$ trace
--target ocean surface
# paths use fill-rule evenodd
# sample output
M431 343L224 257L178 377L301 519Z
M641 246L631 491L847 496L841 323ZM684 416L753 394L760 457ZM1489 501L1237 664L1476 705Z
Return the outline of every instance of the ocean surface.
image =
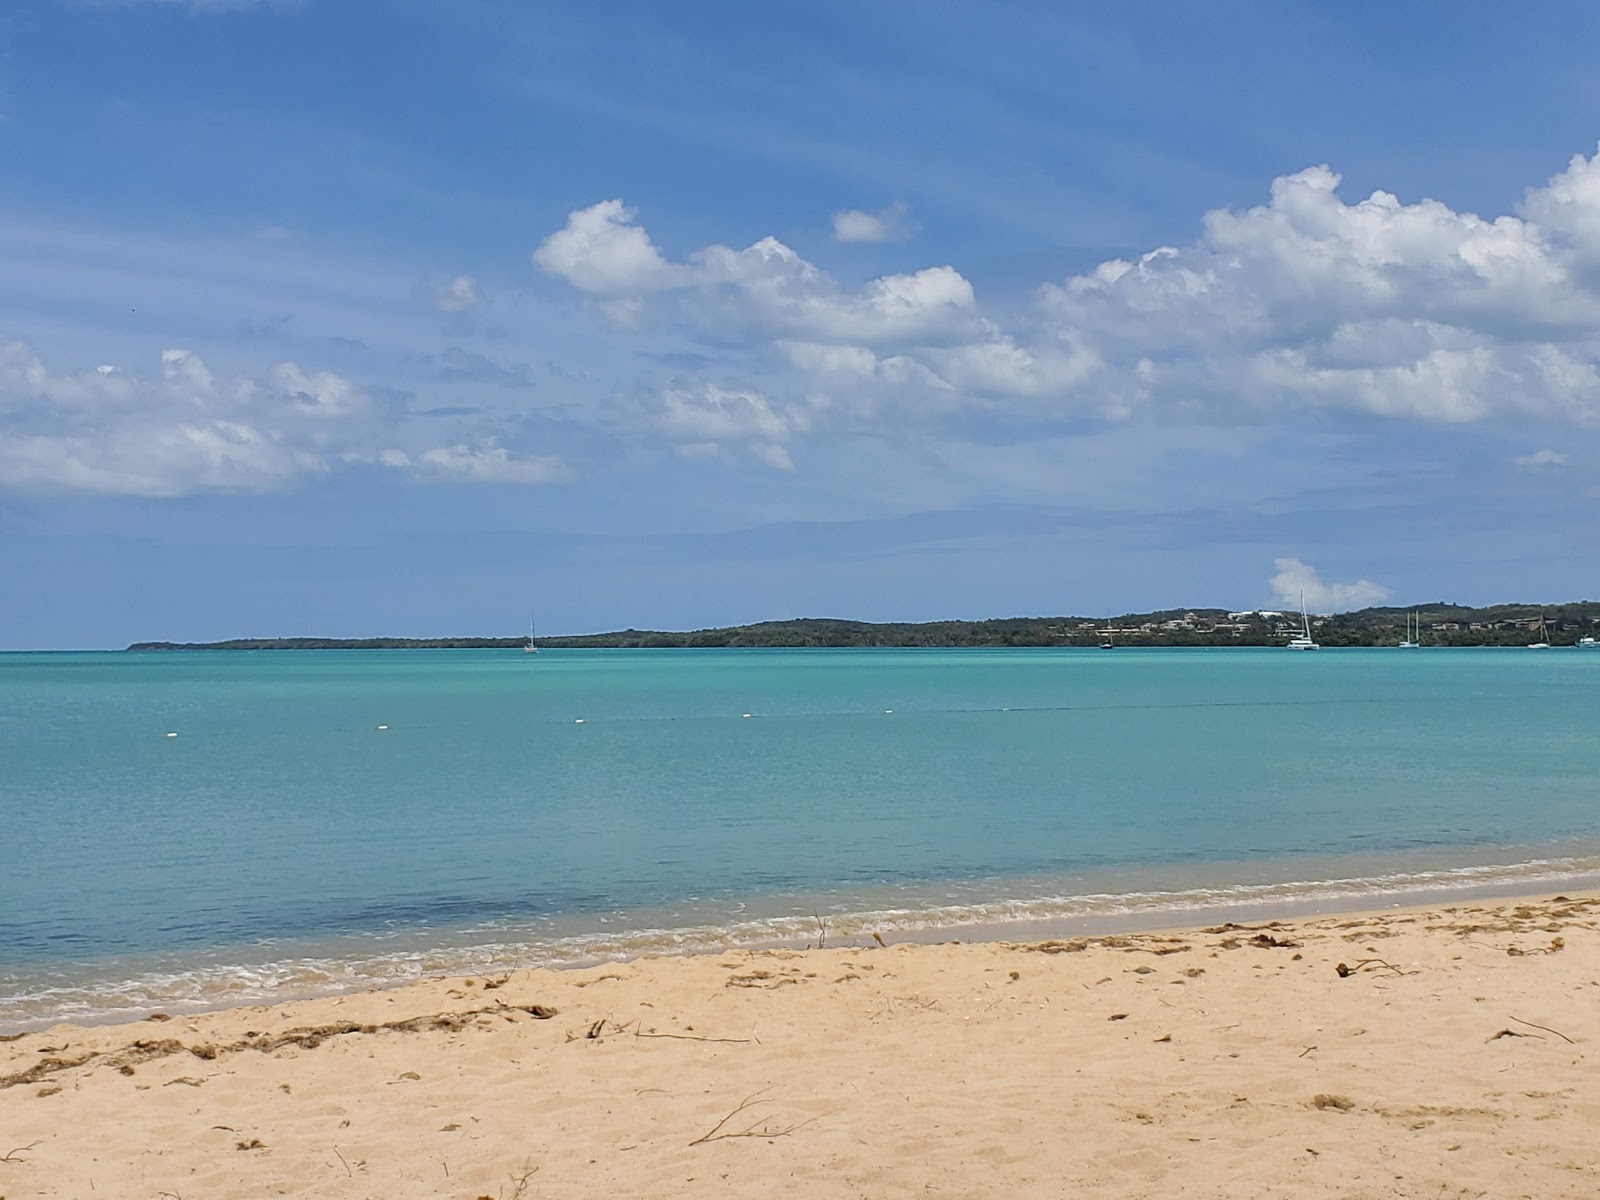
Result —
M633 953L794 940L966 929L1022 920L1140 920L1206 908L1385 903L1424 893L1571 886L1600 872L1600 654L1568 650L1127 650L485 651L26 653L0 655L0 1030L315 994L445 972L584 962Z

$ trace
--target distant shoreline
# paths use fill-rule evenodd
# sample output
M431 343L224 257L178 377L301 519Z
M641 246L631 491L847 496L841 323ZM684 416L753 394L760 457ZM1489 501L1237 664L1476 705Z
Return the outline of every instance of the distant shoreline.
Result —
M1111 620L1077 616L1004 618L990 620L876 623L837 619L797 619L691 631L624 630L604 633L537 638L539 648L919 648L1096 647L1108 641L1115 647L1171 647L1278 646L1299 631L1298 613L1191 608L1122 615ZM1326 648L1395 646L1406 637L1407 622L1414 615L1420 623L1423 647L1527 646L1543 640L1553 647L1573 647L1580 638L1600 636L1600 602L1583 601L1552 605L1505 604L1479 608L1440 603L1405 608L1385 607L1311 618L1316 640ZM466 649L522 650L530 639L521 637L360 638L281 637L232 639L200 643L148 641L132 643L127 651Z

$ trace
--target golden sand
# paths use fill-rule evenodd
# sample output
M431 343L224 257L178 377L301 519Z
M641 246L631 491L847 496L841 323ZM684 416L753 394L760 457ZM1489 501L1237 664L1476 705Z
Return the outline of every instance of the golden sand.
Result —
M0 1199L275 1197L496 1200L589 1196L1004 1197L1600 1197L1600 896L1586 894L1060 942L921 945L656 957L594 969L437 980L380 992L104 1027L61 1027L0 1042Z

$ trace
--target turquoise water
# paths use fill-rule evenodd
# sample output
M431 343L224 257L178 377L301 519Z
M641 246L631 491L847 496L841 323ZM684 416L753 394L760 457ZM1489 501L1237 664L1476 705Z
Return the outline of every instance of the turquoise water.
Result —
M197 1006L327 990L426 973L805 936L821 916L835 935L1262 900L1358 896L1568 877L1600 868L1600 654L1550 651L874 651L450 651L0 655L0 1025Z

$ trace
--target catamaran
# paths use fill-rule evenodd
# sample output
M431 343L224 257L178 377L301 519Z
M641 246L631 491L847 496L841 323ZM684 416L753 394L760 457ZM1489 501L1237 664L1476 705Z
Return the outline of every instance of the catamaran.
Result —
M1311 636L1308 617L1302 592L1300 598L1300 605L1302 613L1302 632L1290 639L1285 648L1293 650L1319 650L1319 644L1313 640Z
M524 647L525 653L534 654L538 654L538 648L536 642L536 637L534 617L530 612L530 622L528 639Z

